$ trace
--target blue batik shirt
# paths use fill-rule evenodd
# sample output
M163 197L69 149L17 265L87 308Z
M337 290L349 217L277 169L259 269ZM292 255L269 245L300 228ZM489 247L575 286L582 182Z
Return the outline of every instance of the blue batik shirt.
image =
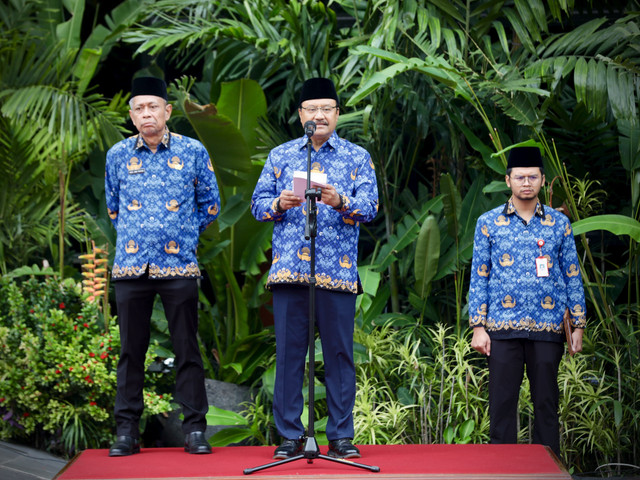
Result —
M155 279L200 277L196 254L199 235L220 213L220 196L212 164L206 149L199 141L166 131L154 154L148 147L140 134L118 142L107 152L105 186L108 213L117 231L117 239L115 257L112 273L114 279L136 278L144 274L148 267L149 277Z
M318 202L316 249L316 271L317 287L330 290L357 293L361 290L357 269L359 223L371 221L378 212L378 192L374 166L368 151L346 140L340 138L334 131L326 143L317 151L311 150L312 171L327 173L327 182L333 185L342 197L343 205L339 210ZM293 171L307 171L307 137L303 137L278 146L270 152L254 191L251 206L252 213L257 220L274 222L272 249L272 264L268 275L267 286L278 284L308 284L310 276L310 240L305 240L306 204L278 213L276 206L279 195L284 190L293 190Z
M511 200L506 205L498 207L480 216L476 225L469 295L470 327L485 327L491 338L501 339L512 338L525 338L559 342L563 341L563 317L566 307L570 312L572 325L583 329L586 324L586 305L578 258L572 228L567 217L554 209L537 204L536 212L528 224L518 215ZM549 277L537 277L536 259L540 256L547 258ZM543 247L539 247L538 240L544 241Z

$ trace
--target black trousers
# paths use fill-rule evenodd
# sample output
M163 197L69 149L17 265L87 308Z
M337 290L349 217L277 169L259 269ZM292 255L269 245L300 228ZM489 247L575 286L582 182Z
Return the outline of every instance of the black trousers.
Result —
M488 358L489 374L490 442L500 444L517 444L517 426L519 394L525 368L530 385L530 389L534 412L533 443L547 445L559 456L560 452L559 437L559 391L557 379L559 365L565 346L560 343L523 339L499 340L491 339L491 354Z
M159 295L163 304L172 342L176 367L176 400L182 405L184 418L182 428L185 434L205 430L208 405L204 382L204 371L197 338L198 324L197 310L198 288L196 279L150 280L146 275L138 279L116 281L115 286L121 344L121 351L117 371L117 391L114 410L117 429L117 435L127 435L139 438L139 421L143 411L143 387L145 375L144 362L150 339L150 322L155 295Z

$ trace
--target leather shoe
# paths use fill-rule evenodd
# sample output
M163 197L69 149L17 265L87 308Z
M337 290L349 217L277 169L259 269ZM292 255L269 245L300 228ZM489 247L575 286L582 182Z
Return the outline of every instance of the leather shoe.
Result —
M361 455L357 447L354 446L349 438L345 438L341 439L335 440L329 442L329 446L328 455L335 458L340 458L344 459L351 458L360 458Z
M301 452L303 447L301 440L297 439L285 439L280 446L276 448L273 458L276 459L285 459L290 458L295 456Z
M189 433L185 437L184 450L191 454L209 454L213 452L210 445L206 440L204 432L197 431Z
M131 436L123 435L121 436L117 436L116 440L111 446L109 452L109 457L124 456L128 456L140 452L139 440Z

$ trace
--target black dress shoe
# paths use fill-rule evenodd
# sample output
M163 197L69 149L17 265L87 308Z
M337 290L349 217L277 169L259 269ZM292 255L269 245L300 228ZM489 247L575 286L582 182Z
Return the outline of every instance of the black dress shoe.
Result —
M344 438L329 442L329 448L328 455L335 458L340 458L344 459L351 458L360 458L361 455L357 447L354 446L349 438Z
M297 439L285 439L280 446L276 448L273 458L276 459L285 459L290 458L295 456L301 452L303 447L301 440Z
M184 448L188 453L193 454L209 454L213 452L210 445L206 440L204 432L197 431L187 434L185 438Z
M125 435L117 436L116 440L111 446L109 452L109 457L122 456L128 456L140 452L140 448L139 444L138 439Z

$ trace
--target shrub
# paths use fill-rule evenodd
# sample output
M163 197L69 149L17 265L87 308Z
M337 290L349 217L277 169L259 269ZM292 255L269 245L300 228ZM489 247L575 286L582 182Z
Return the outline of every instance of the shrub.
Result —
M5 277L0 280L0 415L0 439L25 439L38 447L44 447L58 454L71 455L80 449L106 446L112 437L114 423L112 415L116 386L116 370L120 345L118 328L115 322L105 322L95 302L84 301L80 284L69 278L61 282L54 278L47 278L41 281L31 278L20 283ZM149 384L145 392L145 417L151 415L171 410L170 395L157 394L155 377L149 376ZM147 359L150 364L153 359L149 352Z

